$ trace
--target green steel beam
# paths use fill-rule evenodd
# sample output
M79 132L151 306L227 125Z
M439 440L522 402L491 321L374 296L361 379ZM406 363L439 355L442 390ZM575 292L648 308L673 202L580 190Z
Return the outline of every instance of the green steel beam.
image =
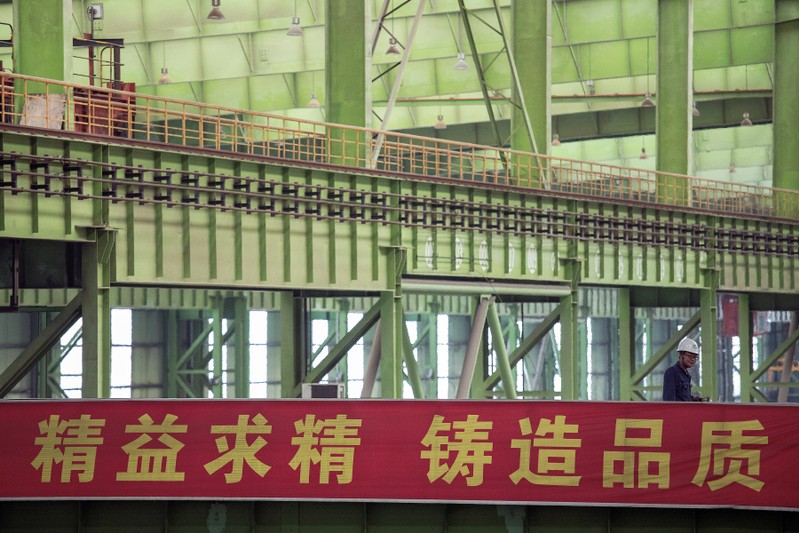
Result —
M80 317L83 306L83 293L79 293L44 329L14 360L0 375L0 398L4 398L14 387L59 340L66 332Z
M657 63L657 94L656 121L657 143L657 171L686 175L693 170L690 159L692 142L691 137L692 104L693 0L658 0ZM666 176L658 176L658 198L673 203L685 204L690 196L684 179Z
M754 367L753 356L753 328L751 316L750 301L749 295L745 293L738 293L738 335L740 340L739 351L739 367L741 387L741 395L740 399L743 404L752 401L752 382L751 373Z
M339 340L335 346L331 348L325 358L312 369L308 371L303 381L305 383L317 383L327 374L346 356L348 352L358 341L364 334L370 330L381 317L379 304L372 307L359 321L355 326L351 329Z
M281 397L286 398L299 397L303 371L305 367L303 360L307 344L306 327L307 319L304 306L304 301L296 296L292 291L281 292L279 317L280 323L280 369Z
M635 372L635 327L636 321L631 301L633 290L629 288L619 288L618 293L619 333L619 345L620 401L634 400L633 391L633 376Z
M753 371L750 376L751 383L756 386L759 378L790 348L799 340L799 329L798 329L780 343L773 353L767 356L760 364L758 368Z
M464 356L456 393L456 399L465 399L469 398L470 390L474 388L473 382L479 377L482 385L483 379L481 375L475 370L484 368L479 364L481 348L482 348L485 324L488 308L494 297L481 297L474 299L475 303L473 317L471 324L470 333ZM482 397L473 393L472 398L479 398ZM480 395L484 391L480 389Z
M83 244L82 267L83 295L82 299L83 363L82 398L106 398L110 396L111 355L110 302L109 287L110 289L111 267L110 261L114 245L116 232L96 229L96 242Z
M424 394L423 387L417 361L414 355L414 347L410 340L407 326L406 317L402 321L403 351L403 358L407 372L408 380L413 392L414 399L424 399Z
M502 379L502 386L504 393L506 399L517 399L517 387L509 360L506 347L505 340L497 308L496 301L490 301L488 308L488 313L487 318L492 337L492 342L497 363L498 370Z
M234 369L235 383L235 397L240 398L248 398L250 395L249 391L250 379L250 356L249 352L250 340L250 329L249 310L246 297L238 297L226 299L224 304L232 306L233 323L234 339L234 349L235 365Z
M544 154L548 154L550 145L551 107L550 103L551 81L552 0L531 2L510 2L512 50L510 56L515 66L511 73L513 101L520 103L512 109L510 146L516 150Z
M519 346L508 357L510 367L513 367L521 361L530 351L533 347L544 339L549 333L554 325L559 321L561 312L561 306L557 305L541 322L538 323L533 331L523 339ZM497 386L502 377L498 369L482 383L483 391L489 391Z
M403 374L402 370L403 358L403 312L401 299L395 291L382 291L379 301L372 310L377 312L374 317L374 322L379 318L381 323L380 350L380 363L381 397L385 399L392 399L403 398Z
M502 146L505 144L499 130L489 86L473 32L470 17L470 11L466 8L464 0L458 0L458 4L460 9L460 15L463 25L464 31L468 41L474 66L478 79L489 121L494 134L494 142L490 144L497 146ZM506 163L504 154L500 154L504 163Z
M72 81L72 0L13 0L14 41L13 45L14 63L14 72L44 78L68 81Z
M367 49L370 45L366 38L371 22L370 2L359 0L325 0L325 28L326 104L326 119L331 122L356 126L367 126L371 124L371 54L367 54ZM330 145L331 155L364 158L366 153L355 153L355 145L347 144L355 141L360 132L334 129L331 133L332 139Z

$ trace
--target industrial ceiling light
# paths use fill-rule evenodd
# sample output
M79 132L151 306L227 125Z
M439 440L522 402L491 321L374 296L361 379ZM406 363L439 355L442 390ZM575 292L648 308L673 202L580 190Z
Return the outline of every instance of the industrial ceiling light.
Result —
M736 166L734 162L731 162L729 166L729 173L735 173L736 171Z
M310 99L307 104L308 109L309 108L319 108L322 106L317 98L317 97L315 92L313 92Z
M292 19L292 23L286 35L291 36L303 36L303 30L300 24L300 18L295 15Z
M746 113L743 113L743 119L741 122L741 126L752 126L753 124L750 118L750 116L748 112L744 112Z
M457 56L457 60L454 69L459 71L468 70L468 64L465 59L465 53L462 52L462 18L459 13L458 23L457 48L458 53Z
M162 61L161 75L158 81L159 84L167 84L171 83L171 79L168 73L168 69L166 65L166 43L162 47L163 63Z
M556 133L555 132L552 136L551 146L559 146L561 145L561 141L559 139L559 135Z
M303 30L300 24L300 19L297 13L297 1L295 0L294 5L294 14L292 18L292 22L290 27L286 34L289 36L303 36Z
M444 118L442 114L438 114L435 122L433 126L435 130L442 130L447 128L447 124L445 123Z
M466 70L469 68L468 64L465 59L465 54L461 52L459 52L457 56L457 61L455 65L454 69L457 70L461 71Z
M397 55L401 54L401 52L398 46L398 42L396 38L392 37L389 40L389 46L385 53L388 55Z
M213 20L221 20L225 19L225 17L221 10L220 6L221 4L221 0L212 0L212 9L208 15L206 19Z
M648 157L645 147L642 147L640 155L640 159L647 159Z
M655 106L651 93L648 90L645 94L645 95L644 99L641 104L641 107L646 108L650 108Z
M692 108L691 112L693 117L699 117L701 114L697 106L696 101L693 101Z
M594 81L593 79L589 79L586 81L586 85L588 90L588 95L592 96L596 94L596 90Z

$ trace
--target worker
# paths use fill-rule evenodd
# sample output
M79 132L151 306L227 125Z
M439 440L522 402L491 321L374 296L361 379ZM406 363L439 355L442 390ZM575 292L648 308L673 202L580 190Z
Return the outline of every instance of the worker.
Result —
M697 343L693 339L687 338L683 338L679 343L677 348L678 360L675 364L666 370L664 374L662 399L665 401L702 401L702 398L692 392L691 387L691 376L688 370L695 365L699 356L699 348Z

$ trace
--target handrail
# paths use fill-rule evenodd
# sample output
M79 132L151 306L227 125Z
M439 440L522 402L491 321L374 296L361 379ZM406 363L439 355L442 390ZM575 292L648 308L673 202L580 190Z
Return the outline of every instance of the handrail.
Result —
M766 187L754 186L535 154L514 150L296 118L98 87L81 85L17 74L0 73L0 123L60 129L106 137L116 137L152 143L201 148L256 157L263 157L394 174L402 178L434 180L517 188L548 194L606 199L618 203L669 206L718 214L799 220L799 192ZM379 135L383 137L381 156L374 165L370 154Z

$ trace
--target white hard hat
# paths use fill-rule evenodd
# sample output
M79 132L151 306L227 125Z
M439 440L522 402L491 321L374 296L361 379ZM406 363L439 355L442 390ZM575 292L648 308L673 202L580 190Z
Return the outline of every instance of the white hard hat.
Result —
M686 352L697 355L699 354L699 348L697 343L693 339L687 338L683 338L678 345L677 350L679 352Z

